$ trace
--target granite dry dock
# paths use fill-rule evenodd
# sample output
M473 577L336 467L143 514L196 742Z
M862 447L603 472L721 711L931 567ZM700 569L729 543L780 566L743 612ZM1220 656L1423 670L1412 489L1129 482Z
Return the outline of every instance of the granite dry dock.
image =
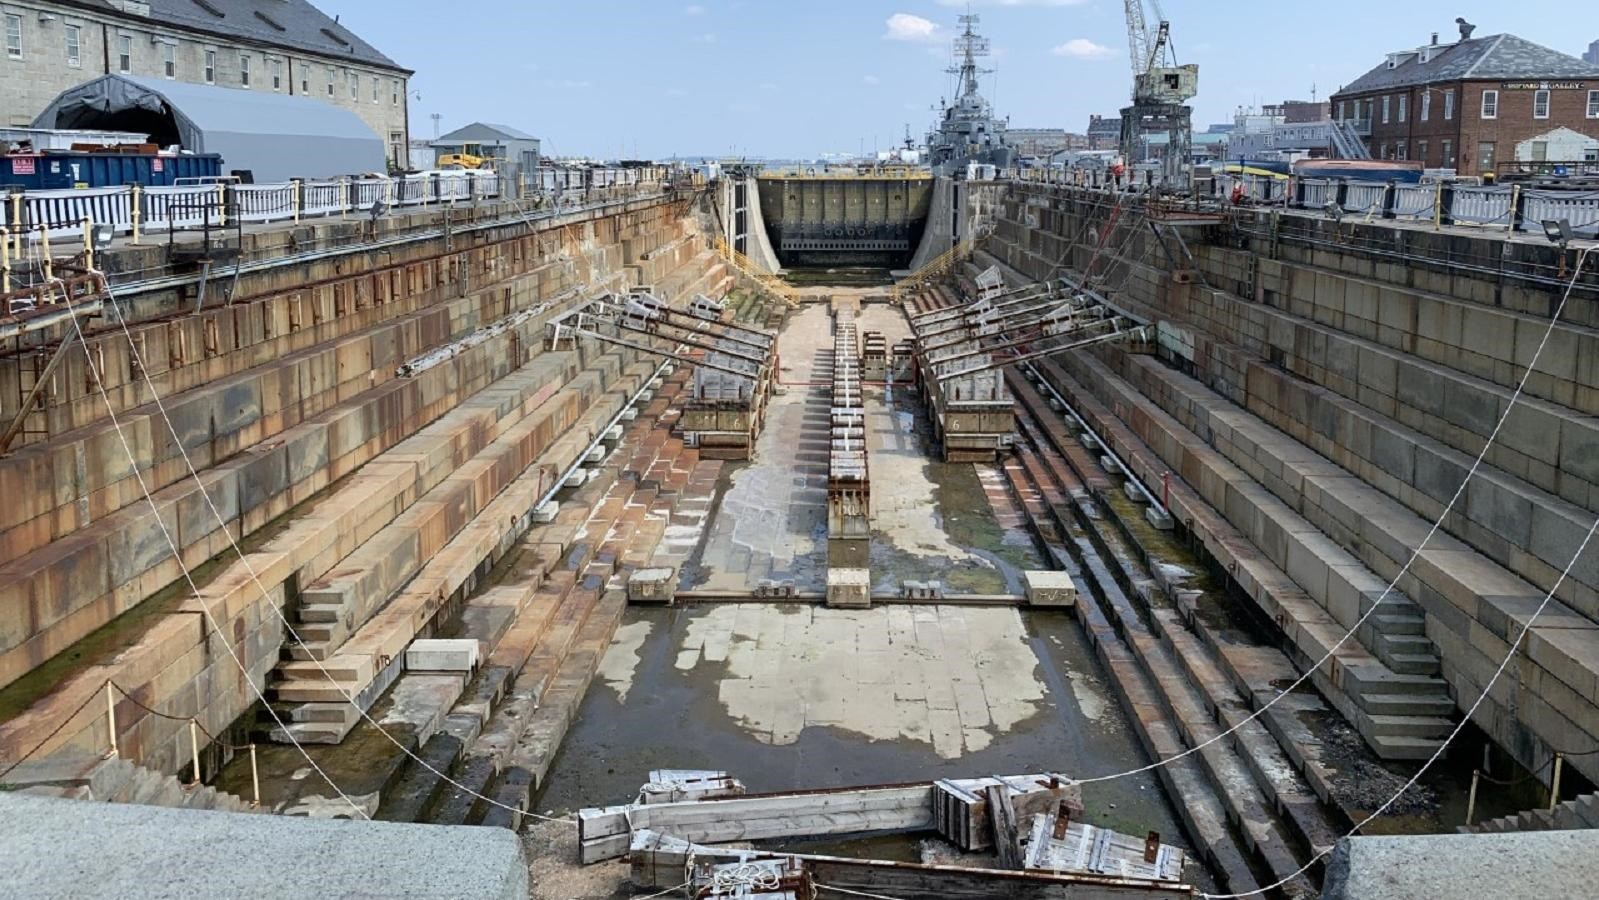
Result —
M1021 883L1030 866L1080 871L1079 857L1179 848L1195 885L1313 896L1332 846L1441 748L1545 595L1555 595L1449 755L1371 829L1452 831L1465 823L1459 769L1490 763L1469 815L1493 832L1591 825L1598 581L1586 557L1559 578L1594 516L1589 432L1599 385L1588 365L1597 274L1524 239L1247 209L1176 208L1084 190L1016 182L954 192L991 234L896 288L783 288L704 232L711 195L650 185L537 214L491 201L350 222L252 228L228 303L151 248L116 246L100 254L119 306L82 275L85 345L59 310L7 319L0 390L43 398L0 467L0 613L0 752L9 786L30 792L152 805L521 828L530 811L576 810L626 798L650 770L720 769L767 795L970 779L1005 770L1084 778L1081 806L1040 819L974 792L994 855L963 875L907 838L765 832L752 854L795 853L804 877L969 892ZM635 844L641 889L681 853L739 831L709 800L672 827L607 831L607 846ZM1559 781L1555 804L1507 787ZM1548 317L1569 283L1573 299L1552 331Z

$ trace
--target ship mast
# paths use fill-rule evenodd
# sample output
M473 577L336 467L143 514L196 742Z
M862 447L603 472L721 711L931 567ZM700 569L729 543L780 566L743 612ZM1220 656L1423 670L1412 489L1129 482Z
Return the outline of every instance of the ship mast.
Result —
M963 96L978 93L977 76L981 74L991 74L993 69L979 69L976 58L990 56L990 43L988 39L976 33L975 28L981 18L975 14L967 14L958 17L965 29L954 41L954 51L963 58L960 67L952 67L946 70L950 74L959 75L959 80L956 95Z

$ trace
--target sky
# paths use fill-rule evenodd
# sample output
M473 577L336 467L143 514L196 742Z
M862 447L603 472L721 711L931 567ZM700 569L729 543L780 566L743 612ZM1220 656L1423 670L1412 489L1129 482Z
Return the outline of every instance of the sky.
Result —
M531 0L458 4L416 0L312 0L403 66L414 69L410 106L413 137L432 138L436 113L443 132L477 120L504 123L541 137L546 155L612 158L721 155L796 159L890 148L910 130L920 138L937 115L932 108L952 91L949 41L969 4L994 48L982 90L1013 127L1059 127L1082 133L1091 113L1114 116L1129 97L1131 72L1123 5L1102 0L609 0ZM1194 100L1196 128L1230 120L1237 107L1327 95L1382 62L1387 52L1455 38L1457 15L1477 24L1476 36L1508 32L1577 56L1599 35L1599 16L1574 15L1581 1L1431 0L1164 0L1178 62L1200 64L1199 96Z

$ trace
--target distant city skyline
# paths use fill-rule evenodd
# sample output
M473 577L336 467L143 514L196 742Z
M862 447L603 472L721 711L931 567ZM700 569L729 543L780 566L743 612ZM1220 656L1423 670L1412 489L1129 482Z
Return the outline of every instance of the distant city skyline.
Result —
M967 0L702 0L694 3L599 0L578 6L541 0L441 18L437 4L406 0L321 0L317 3L402 65L415 69L410 106L413 137L432 138L436 113L442 132L476 121L501 122L542 138L546 154L602 156L739 155L800 158L898 146L907 126L919 141L951 92L949 43ZM1441 42L1454 41L1457 15L1477 24L1477 36L1508 32L1575 56L1599 51L1570 30L1569 4L1530 0L1508 9L1484 0L1413 4L1344 0L1336 18L1318 18L1313 27L1299 16L1261 16L1259 3L1164 0L1179 61L1200 64L1200 93L1194 102L1196 127L1231 120L1235 107L1325 97L1381 62L1387 52L1424 45L1436 31ZM1127 102L1131 74L1122 4L1103 0L970 0L994 49L983 92L1014 127L1085 131L1090 114L1113 115Z

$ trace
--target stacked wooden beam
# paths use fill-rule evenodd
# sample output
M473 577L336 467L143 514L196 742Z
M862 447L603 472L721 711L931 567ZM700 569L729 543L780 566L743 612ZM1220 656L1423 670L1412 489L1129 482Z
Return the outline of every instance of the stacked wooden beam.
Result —
M841 305L835 312L831 419L832 435L830 454L828 488L829 541L865 542L870 537L870 497L868 455L865 440L865 418L862 394L859 339L857 335L856 308ZM830 551L830 558L839 555Z

